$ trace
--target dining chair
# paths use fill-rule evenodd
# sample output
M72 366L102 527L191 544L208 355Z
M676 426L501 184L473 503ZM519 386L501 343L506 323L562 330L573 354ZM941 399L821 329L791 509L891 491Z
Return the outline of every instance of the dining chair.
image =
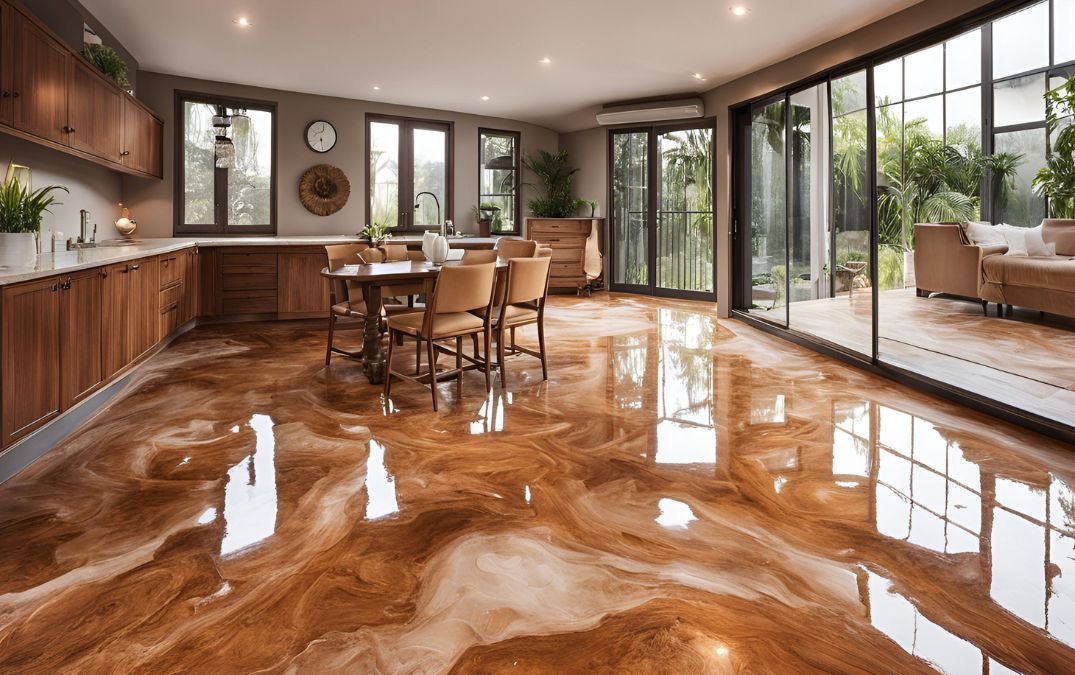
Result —
M385 285L381 287L382 309L385 314L404 313L418 310L415 305L414 297L423 291L423 286L418 283ZM367 248L358 253L359 260L365 264L377 264L387 262L399 262L411 259L405 245L389 245L376 248ZM399 299L404 298L405 302Z
M497 242L495 249L500 259L509 260L515 258L527 258L534 257L538 247L537 242L530 240L501 238Z
M473 364L484 368L487 391L490 387L490 361L467 357L462 351L462 337L469 335L483 334L486 355L490 353L492 304L496 267L495 263L471 265L455 265L442 267L424 312L388 317L389 344L384 391L386 399L390 396L393 378L398 378L430 386L434 412L438 409L437 382L454 374L461 388L464 358ZM426 347L429 365L426 374L420 374L420 367L412 376L394 369L392 362L395 342L394 337L398 332L415 338ZM455 355L455 369L438 372L436 358L438 350ZM436 341L455 339L455 352L434 344ZM483 317L471 312L482 309Z
M515 354L522 353L538 358L541 363L543 381L548 379L543 317L548 290L551 258L547 257L530 258L517 258L509 261L503 297L499 304L493 305L491 322L493 335L497 344L497 366L500 372L501 387L506 388L505 353ZM516 342L515 332L517 328L532 324L537 325L539 347L537 351L519 346ZM505 333L509 335L505 346Z
M329 283L330 297L329 321L325 364L329 365L332 353L335 352L355 358L360 357L361 353L347 351L334 346L334 333L336 322L342 318L365 319L367 312L361 286L353 282L332 279ZM334 271L347 264L355 264L361 261L360 255L370 249L366 244L341 244L325 246L329 270Z
M465 249L460 264L467 265L493 263L497 261L498 255L496 251L492 249Z

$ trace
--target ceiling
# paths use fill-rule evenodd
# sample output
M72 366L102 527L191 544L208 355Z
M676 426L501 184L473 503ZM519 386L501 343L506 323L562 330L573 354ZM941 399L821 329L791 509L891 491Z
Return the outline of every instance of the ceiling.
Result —
M145 70L303 92L442 109L523 120L567 132L579 125L578 111L610 101L693 91L701 92L825 42L909 6L920 0L741 0L751 11L740 19L728 10L737 0L498 0L303 0L81 0L83 4L125 45ZM252 26L244 29L232 21L247 16Z

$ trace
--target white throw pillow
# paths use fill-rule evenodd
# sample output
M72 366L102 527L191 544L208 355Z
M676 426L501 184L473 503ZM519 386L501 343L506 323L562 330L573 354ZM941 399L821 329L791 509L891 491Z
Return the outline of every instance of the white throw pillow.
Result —
M1054 243L1046 243L1043 238L1042 231L1042 225L1026 230L1025 237L1026 249L1028 256L1054 256L1056 247Z
M964 224L964 229L968 237L972 243L978 246L1007 245L1006 238L999 232L997 227L987 223L975 222L968 222Z
M1003 237L1008 247L1004 255L1009 256L1028 256L1026 236L1028 228L1018 227L1006 224L1000 224L995 226L995 230Z

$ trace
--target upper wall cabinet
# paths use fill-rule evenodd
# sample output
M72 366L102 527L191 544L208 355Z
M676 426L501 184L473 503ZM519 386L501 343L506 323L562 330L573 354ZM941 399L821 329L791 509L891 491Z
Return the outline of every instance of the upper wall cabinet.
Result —
M20 5L0 0L0 130L123 172L159 178L163 176L163 122L143 105L98 72L81 56L61 42L39 21Z

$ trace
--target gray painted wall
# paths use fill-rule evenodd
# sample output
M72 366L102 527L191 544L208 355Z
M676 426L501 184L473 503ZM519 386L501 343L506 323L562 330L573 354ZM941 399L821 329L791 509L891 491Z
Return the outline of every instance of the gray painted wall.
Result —
M179 90L273 101L277 103L277 145L278 235L327 234L353 234L365 227L365 113L370 112L441 120L454 122L454 220L461 231L476 232L478 227L470 208L478 203L478 131L481 127L519 131L524 153L541 149L556 151L560 137L555 131L522 122L443 111L291 92L142 72L139 81L139 97L165 120L164 147L164 181L123 176L123 196L139 226L139 235L146 237L171 236L173 226L174 154L174 93ZM299 202L297 188L300 176L307 168L323 162L338 166L348 176L353 191L345 208L330 216L320 217L309 213ZM302 136L306 125L314 119L326 119L336 127L339 141L330 152L321 155L308 149ZM525 185L522 192L524 210L526 200L534 196L533 188Z

